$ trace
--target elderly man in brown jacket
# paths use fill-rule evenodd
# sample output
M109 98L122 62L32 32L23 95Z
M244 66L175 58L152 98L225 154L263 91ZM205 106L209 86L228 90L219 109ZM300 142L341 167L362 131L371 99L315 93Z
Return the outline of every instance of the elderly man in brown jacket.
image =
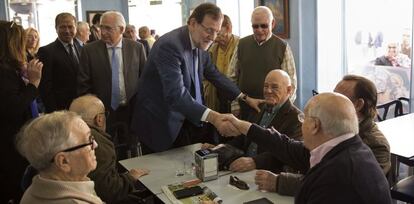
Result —
M90 128L91 134L95 139L99 147L95 151L97 166L95 170L89 173L89 177L95 182L95 191L100 198L107 203L135 203L137 202L131 194L136 190L136 181L142 176L148 174L148 170L144 169L131 169L128 173L124 174L118 173L116 156L114 144L111 140L111 136L105 133L106 125L105 107L102 101L94 95L86 95L75 99L72 103L69 110L78 113Z
M374 120L376 116L377 93L375 85L369 80L363 77L354 75L346 75L337 85L334 90L334 91L342 94L348 97L353 103L356 110L359 121L359 135L364 143L371 149L375 157L385 174L387 174L391 167L390 152L390 147L386 138L378 128ZM265 170L255 181L261 180L258 185L269 191L276 192L282 195L295 195L299 188L301 179L304 175L300 174L282 173L278 175Z

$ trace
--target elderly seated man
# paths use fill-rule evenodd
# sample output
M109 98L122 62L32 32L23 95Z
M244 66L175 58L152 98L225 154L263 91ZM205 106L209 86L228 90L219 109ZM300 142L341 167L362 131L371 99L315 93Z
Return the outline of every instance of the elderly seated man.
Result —
M32 183L25 192L21 201L22 204L44 204L51 203L55 204L74 203L83 203L98 204L103 203L101 199L97 197L94 188L94 182L87 177L88 173L95 169L97 164L95 154L95 150L98 146L87 125L76 113L62 111L40 116L22 128L16 139L16 146L18 150L30 163L33 167L39 171L39 174L34 177Z
M334 203L338 204L359 203L366 203L387 204L391 203L391 198L388 183L383 172L370 149L361 139L358 135L358 119L353 103L344 95L337 93L322 93L311 98L305 106L304 113L298 117L302 123L303 142L294 140L272 129L266 129L246 121L239 120L232 115L226 118L243 134L259 145L262 145L280 160L292 167L299 169L307 173L301 181L301 186L295 198L295 204L310 203ZM257 171L256 177L260 177L261 171ZM259 190L263 189L259 183Z
M391 166L390 151L390 147L386 138L378 128L374 120L376 116L377 92L375 86L370 80L361 76L353 75L346 75L336 86L334 91L345 95L351 100L356 110L359 123L359 136L364 143L370 148L383 171L384 175L388 172ZM278 175L264 170L260 175L256 177L256 182L265 190L278 193L282 195L295 195L299 189L299 185L303 175L299 174L286 173L282 173Z
M105 108L103 102L95 96L91 95L84 95L74 100L70 106L69 110L78 113L87 124L91 130L91 134L95 139L100 148L96 150L96 155L97 165L96 169L89 174L89 176L96 184L95 189L98 195L107 203L132 203L137 202L133 195L131 195L137 187L136 185L139 178L149 173L147 169L132 169L126 174L122 174L118 173L116 155L114 145L109 134L105 133L106 123Z
M265 128L273 127L274 128L293 139L298 140L302 140L301 125L297 117L301 112L289 99L292 93L292 87L290 77L285 71L277 69L269 72L266 77L264 82L263 93L265 99L265 103L261 108L261 110L257 117L252 121L257 121L257 124ZM283 170L284 164L279 161L273 156L268 151L245 136L241 136L229 141L227 144L229 144L244 151L246 156L237 159L230 164L230 170L239 172L248 171L254 169L266 169L278 173ZM211 148L215 145L205 144L204 143L203 148Z

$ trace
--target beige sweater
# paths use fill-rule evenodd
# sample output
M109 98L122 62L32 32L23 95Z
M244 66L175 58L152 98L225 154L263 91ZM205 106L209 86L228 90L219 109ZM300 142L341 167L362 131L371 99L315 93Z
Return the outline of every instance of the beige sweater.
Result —
M43 178L38 175L36 175L33 179L31 186L26 190L21 201L21 204L57 204L78 203L99 204L103 203L101 199L97 197L94 189L94 181L79 181L77 182L52 180Z

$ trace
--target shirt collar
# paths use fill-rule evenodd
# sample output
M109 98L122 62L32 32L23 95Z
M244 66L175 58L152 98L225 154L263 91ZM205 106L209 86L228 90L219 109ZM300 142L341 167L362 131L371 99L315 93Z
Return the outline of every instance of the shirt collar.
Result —
M356 135L352 133L348 133L343 135L342 135L332 139L322 144L316 148L311 151L310 152L310 168L311 168L318 164L327 153L340 143L355 136Z
M191 50L197 49L196 48L192 39L190 31L188 32L191 45Z
M271 32L270 32L266 39L263 41L259 43L256 39L253 33L253 36L258 45L260 46L264 44L266 42L272 37L273 33Z
M113 47L118 48L122 48L122 43L123 39L121 37L121 40L114 46L110 45L106 43L106 46L108 49Z
M58 40L62 43L65 48L69 45L67 44L72 44L73 46L74 42L73 44L73 40L72 38L71 42L68 43L64 42L58 38Z

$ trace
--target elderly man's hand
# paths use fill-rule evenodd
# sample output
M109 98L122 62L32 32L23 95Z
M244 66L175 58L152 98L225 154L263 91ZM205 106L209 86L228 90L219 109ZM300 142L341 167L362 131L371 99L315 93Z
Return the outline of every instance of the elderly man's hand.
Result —
M132 169L127 173L137 180L141 177L146 175L149 174L149 170L145 169Z
M207 117L207 120L213 124L217 129L222 136L237 136L241 134L239 130L229 121L232 120L235 118L233 115L229 114L221 114L217 112L211 110Z
M207 149L216 147L217 146L212 144L206 143L204 143L201 145L201 149Z
M231 171L240 172L244 172L252 170L256 168L256 165L254 160L250 157L241 157L237 159L230 164L230 169Z
M260 112L260 110L259 105L265 102L266 101L262 99L258 99L252 98L248 96L247 96L245 101L250 107L254 109L258 112Z
M278 174L275 174L269 171L263 170L258 170L256 173L255 179L255 183L258 185L258 189L261 190L269 192L276 192L276 187Z

